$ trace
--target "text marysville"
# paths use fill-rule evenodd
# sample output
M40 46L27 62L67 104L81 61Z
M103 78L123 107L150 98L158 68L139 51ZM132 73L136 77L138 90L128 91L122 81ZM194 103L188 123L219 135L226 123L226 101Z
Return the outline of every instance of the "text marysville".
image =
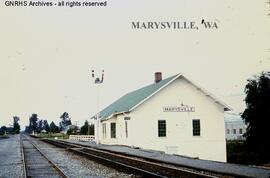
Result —
M164 21L160 22L156 21L140 22L139 21L135 22L131 22L132 29L198 29L195 22L193 21Z

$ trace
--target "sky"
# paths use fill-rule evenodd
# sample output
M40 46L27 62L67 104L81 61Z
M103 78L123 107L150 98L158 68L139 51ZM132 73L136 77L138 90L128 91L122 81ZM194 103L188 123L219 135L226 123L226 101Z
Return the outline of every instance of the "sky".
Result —
M243 100L245 96L244 89L248 79L257 74L270 69L270 5L262 0L255 1L213 0L198 1L192 0L173 0L169 1L157 0L124 0L107 1L107 7L7 7L4 0L0 0L0 122L0 126L12 124L12 117L18 115L23 129L32 113L36 113L40 119L44 119L58 123L60 115L64 112L68 112L74 124L81 125L97 112L97 87L91 77L91 70L94 69L100 76L101 70L105 70L105 80L101 86L99 101L101 109L108 105L126 93L152 83L154 79L154 72L162 72L164 78L181 73L198 85L204 88L233 108L233 112L238 113L243 111L245 107ZM200 23L202 19L218 22L218 29L180 30L135 30L131 28L131 21L194 21Z

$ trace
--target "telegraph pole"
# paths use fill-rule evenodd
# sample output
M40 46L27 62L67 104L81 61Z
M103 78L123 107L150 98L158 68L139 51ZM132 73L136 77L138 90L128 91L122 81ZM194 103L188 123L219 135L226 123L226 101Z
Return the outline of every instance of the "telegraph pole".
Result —
M101 143L100 142L99 134L100 120L99 111L100 113L99 109L100 99L100 86L104 81L104 70L102 70L101 77L102 78L98 77L95 76L95 72L96 71L92 70L92 79L94 79L94 84L96 84L97 88L97 107L96 122L95 129L96 133L95 138L97 144Z

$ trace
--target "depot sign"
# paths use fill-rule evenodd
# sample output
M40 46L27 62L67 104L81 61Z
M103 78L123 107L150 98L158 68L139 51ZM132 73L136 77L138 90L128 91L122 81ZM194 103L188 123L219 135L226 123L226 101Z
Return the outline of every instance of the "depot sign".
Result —
M192 107L188 106L167 106L163 107L163 112L195 112L195 108L193 105Z

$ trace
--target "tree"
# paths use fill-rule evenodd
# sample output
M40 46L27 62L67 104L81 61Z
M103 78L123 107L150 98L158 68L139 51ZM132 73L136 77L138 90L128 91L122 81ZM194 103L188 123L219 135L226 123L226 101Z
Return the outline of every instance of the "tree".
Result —
M65 112L59 117L62 119L59 124L60 125L60 129L61 131L65 130L67 126L72 125L71 120L71 118L70 118L68 113L66 112Z
M38 115L36 114L32 114L32 115L29 119L29 130L32 132L36 133L37 131L37 127Z
M43 129L44 125L43 127L43 120L39 120L37 123L37 133L40 133Z
M89 130L89 124L87 120L86 120L83 126L81 127L80 132L81 135L88 135L89 133L88 134Z
M50 124L50 132L55 133L59 133L59 127L55 125L56 124L52 121Z
M25 131L23 132L27 133L31 133L30 127L29 126L25 126Z
M44 128L42 129L46 130L47 134L50 130L50 127L47 121L48 120L44 120L43 122L43 126Z
M270 120L270 72L263 72L260 76L255 76L253 79L249 79L245 89L246 96L245 100L246 104L246 108L242 115L242 117L246 124L248 124L247 130L245 134L246 140L247 151L257 159L257 162L261 162L270 161L270 134L269 130Z
M14 116L13 119L13 131L12 132L17 134L20 133L20 126L18 122L20 119L18 116Z
M94 124L90 124L89 129L89 135L94 135Z
M2 126L0 129L0 135L5 135L7 131L7 127L6 126Z
M94 125L92 124L89 125L88 121L86 120L83 126L81 127L80 132L81 135L94 135Z

